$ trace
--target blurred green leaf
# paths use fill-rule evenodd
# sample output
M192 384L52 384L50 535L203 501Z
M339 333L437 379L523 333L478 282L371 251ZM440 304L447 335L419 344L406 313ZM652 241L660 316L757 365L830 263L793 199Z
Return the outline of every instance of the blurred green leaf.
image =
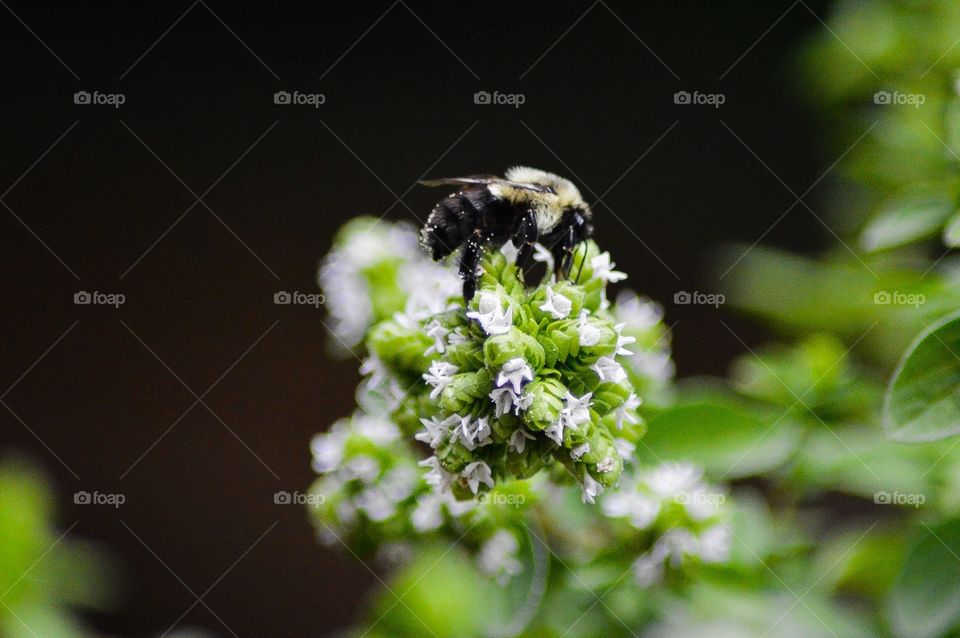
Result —
M884 425L888 438L900 442L916 442L933 441L960 434L960 354L960 313L954 313L923 331L908 349L897 369L885 396L884 409Z
M954 519L934 528L925 526L921 538L908 552L907 559L891 592L889 610L890 620L896 635L905 638L934 638L945 634L960 623L960 561L954 548L960 548L960 520Z
M795 449L800 437L800 429L787 419L771 424L725 406L707 403L676 406L656 416L649 423L649 429L635 453L643 460L649 463L671 460L689 460L703 466L708 474L733 478L751 476L776 467L785 462Z
M936 233L946 219L955 209L952 196L941 184L934 185L912 185L883 204L861 232L860 243L864 250L872 252L902 245L931 236Z

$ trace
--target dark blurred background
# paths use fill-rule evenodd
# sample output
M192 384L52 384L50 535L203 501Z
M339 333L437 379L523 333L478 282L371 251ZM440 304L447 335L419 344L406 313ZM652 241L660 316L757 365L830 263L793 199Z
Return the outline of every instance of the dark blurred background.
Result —
M213 0L192 3L47 5L10 1L0 12L4 147L0 162L3 285L1 449L28 453L52 473L60 497L62 529L110 544L128 569L121 609L91 618L99 629L124 636L157 635L175 624L246 636L316 636L347 626L377 580L357 559L316 545L303 507L274 505L274 492L305 490L312 480L308 444L310 436L351 411L358 362L327 357L323 310L272 303L277 290L314 291L316 266L340 223L361 212L392 220L425 218L438 192L412 186L419 177L498 171L519 162L567 175L596 203L597 237L638 290L665 303L680 376L722 372L743 346L718 320L723 319L754 343L766 337L757 327L710 307L674 305L677 291L709 290L711 253L722 241L762 242L811 252L830 235L799 205L767 232L796 199L834 159L818 145L816 118L794 79L792 55L826 12L825 2L537 3L316 3L310 8L269 3L245 6ZM74 505L77 490L126 495L121 508ZM724 105L676 105L672 95L681 90L724 94ZM73 304L77 291L124 294L122 307ZM273 104L280 90L324 94L323 106ZM522 107L473 103L476 91L524 95ZM124 95L122 106L73 103L76 91Z

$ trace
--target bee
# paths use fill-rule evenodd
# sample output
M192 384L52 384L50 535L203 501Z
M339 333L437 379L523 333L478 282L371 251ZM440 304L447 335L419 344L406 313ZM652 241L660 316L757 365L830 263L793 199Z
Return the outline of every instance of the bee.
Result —
M434 260L440 260L462 247L459 259L459 274L463 282L463 298L468 303L475 295L480 261L485 248L498 249L510 240L518 248L516 263L521 272L529 264L536 242L545 245L553 255L555 275L559 278L569 276L575 247L591 236L593 231L592 212L573 183L555 174L529 167L517 166L507 170L504 176L484 175L426 180L419 182L427 186L457 185L458 189L436 204L421 232L421 243Z

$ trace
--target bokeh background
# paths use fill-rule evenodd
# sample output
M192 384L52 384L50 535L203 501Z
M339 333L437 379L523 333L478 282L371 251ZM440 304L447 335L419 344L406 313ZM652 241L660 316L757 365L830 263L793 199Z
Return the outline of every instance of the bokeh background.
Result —
M157 635L172 626L204 628L215 634L317 636L349 625L377 579L360 562L316 545L303 507L273 504L275 491L304 491L311 482L309 438L352 409L358 362L328 357L323 309L273 304L276 291L314 292L316 266L338 226L357 213L419 223L440 193L413 186L420 177L499 171L522 162L573 178L596 208L598 241L631 276L631 286L665 303L680 377L722 371L743 346L721 319L750 344L764 339L760 328L714 307L673 304L677 291L711 291L713 251L724 241L757 242L811 253L827 244L831 234L803 206L791 206L835 159L817 134L818 123L794 76L798 42L821 26L826 2L591 3L317 3L308 8L270 4L192 3L0 4L0 58L4 147L0 162L3 285L0 450L30 456L54 478L60 529L108 544L124 571L117 609L88 617L103 632L127 636ZM122 307L73 304L77 291L123 293ZM76 491L124 494L120 508L74 504ZM273 104L276 91L324 94L323 106ZM473 103L477 90L524 95L522 107ZM676 91L724 94L723 106L674 104ZM123 94L122 106L74 104L76 91ZM813 210L829 176L803 198Z

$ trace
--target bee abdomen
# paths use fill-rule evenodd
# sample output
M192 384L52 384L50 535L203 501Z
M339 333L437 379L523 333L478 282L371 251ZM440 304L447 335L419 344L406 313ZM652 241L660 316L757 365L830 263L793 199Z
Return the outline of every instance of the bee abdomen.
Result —
M430 252L433 260L439 260L453 252L471 235L481 222L481 216L484 205L480 191L467 191L452 194L437 204L431 213L421 234L422 245Z

